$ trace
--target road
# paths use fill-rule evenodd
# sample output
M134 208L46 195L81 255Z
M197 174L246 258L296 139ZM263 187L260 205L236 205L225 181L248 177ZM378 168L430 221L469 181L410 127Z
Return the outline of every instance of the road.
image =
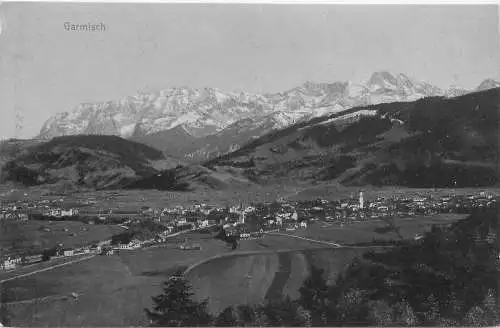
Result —
M304 240L317 243L336 247L337 248L351 248L349 249L358 248L392 248L395 246L391 245L380 245L366 246L344 245L332 242L325 241L321 240L312 239L304 237L288 234L278 233L275 232L271 233L267 233L269 234L278 235L291 238L295 238Z
M94 253L93 255L63 263L55 265L41 269L33 271L28 273L20 274L16 276L0 280L0 283L2 283L13 280L21 278L43 272L51 270L68 265L69 265L83 261L88 260L96 256Z
M312 242L326 245L333 246L338 248L345 247L337 243L318 240L308 238L294 235L272 232L273 233L268 233L266 234L274 235L283 236L287 237L300 239Z

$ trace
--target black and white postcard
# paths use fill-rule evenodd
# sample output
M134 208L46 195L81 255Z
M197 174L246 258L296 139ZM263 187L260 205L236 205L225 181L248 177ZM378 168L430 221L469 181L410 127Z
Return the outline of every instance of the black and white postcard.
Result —
M309 327L500 326L498 217L497 202L499 196L500 24L498 2L451 3L287 2L0 2L0 327L87 327L304 326Z

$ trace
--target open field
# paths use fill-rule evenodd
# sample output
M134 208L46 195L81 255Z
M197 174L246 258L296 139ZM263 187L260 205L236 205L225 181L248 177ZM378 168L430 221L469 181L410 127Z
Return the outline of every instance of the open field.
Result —
M55 200L64 199L64 204L70 206L77 204L82 204L86 201L96 201L96 203L88 206L83 206L82 211L94 211L100 208L105 209L118 209L123 212L134 213L143 206L154 207L163 207L177 205L186 205L198 202L203 202L221 206L238 203L241 201L263 201L276 199L276 198L290 193L289 189L283 186L255 186L242 189L236 188L229 190L222 190L202 189L186 192L148 190L119 190L85 191L56 195L49 195L50 190L42 187L18 188L15 192L10 193L11 188L7 188L0 186L0 200L36 200L40 199Z
M375 240L380 241L399 240L399 236L394 232L377 233L375 229L387 226L383 220L369 220L365 222L354 223L340 227L337 223L327 224L320 222L316 222L305 229L286 233L309 238L336 242L343 244L350 244L371 242ZM396 218L396 226L401 227L400 232L403 238L413 238L416 233L428 231L433 224L450 224L467 216L463 214L440 214L428 217L421 216L409 218Z
M123 231L123 228L113 225L88 225L80 222L72 221L53 221L51 222L43 220L31 220L23 222L4 221L0 222L0 245L3 249L4 254L22 252L28 250L36 250L38 251L55 246L60 242L66 247L72 247L95 241L104 240L111 237L114 234ZM42 228L47 228L51 231L43 231ZM77 234L72 237L72 233Z
M184 269L191 265L220 254L254 251L271 251L276 250L318 248L318 244L277 236L267 236L263 239L242 241L238 251L230 252L225 244L207 235L190 233L175 238L163 247L121 252L119 256L98 256L86 261L2 284L2 299L6 302L27 300L49 296L54 296L53 300L44 302L22 303L9 309L12 325L19 326L31 325L36 326L134 326L147 324L143 309L151 307L151 297L160 293L162 282L177 269ZM177 243L183 241L186 236L189 242L196 242L202 246L202 251L183 251L176 249ZM73 292L81 294L79 300L60 300L55 295L68 295Z

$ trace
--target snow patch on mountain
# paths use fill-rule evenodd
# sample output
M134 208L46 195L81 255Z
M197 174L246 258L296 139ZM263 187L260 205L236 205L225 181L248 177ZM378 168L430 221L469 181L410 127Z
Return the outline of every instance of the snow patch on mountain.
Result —
M201 137L223 131L241 121L240 129L254 129L264 127L262 131L282 128L301 121L342 111L354 107L388 102L411 101L430 96L456 96L468 91L453 87L445 91L429 84L404 75L384 71L373 73L368 80L360 83L345 82L323 83L306 82L302 85L287 91L271 94L254 94L243 92L227 92L214 88L199 89L184 87L178 87L152 92L143 92L117 100L98 103L84 103L79 105L72 111L57 114L45 121L38 138L50 138L62 135L87 134L110 134L128 138L137 135L147 135L181 126L192 134ZM474 90L479 91L500 86L499 82L487 78Z
M321 122L316 125L326 125L334 122L341 121L348 119L357 118L355 119L365 116L373 116L377 115L377 111L375 110L361 110L353 113L349 113L344 115L332 118Z
M120 135L126 138L130 137L133 135L136 128L136 124L134 122L133 124L125 125L120 129Z

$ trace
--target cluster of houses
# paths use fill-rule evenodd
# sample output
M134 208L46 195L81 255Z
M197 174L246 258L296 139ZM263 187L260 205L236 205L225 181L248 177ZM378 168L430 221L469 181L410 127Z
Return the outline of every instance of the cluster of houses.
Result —
M79 215L79 210L75 208L64 209L62 208L48 208L41 211L41 215L45 217L64 218L68 218L75 217Z
M16 205L13 205L9 206L3 206L0 210L0 220L24 221L25 221L29 220L30 216L30 211L25 208L21 206Z
M316 220L335 221L346 223L373 219L390 216L396 216L405 217L419 215L432 215L445 212L457 212L467 209L494 206L495 200L494 195L482 192L476 195L464 196L449 196L437 198L426 196L381 198L381 197L368 201L364 199L363 192L359 192L358 196L336 201L329 201L322 199L311 201L289 201L282 199L277 201L245 206L241 204L228 207L218 207L205 204L196 204L189 207L177 206L170 208L158 209L144 208L143 213L165 226L167 234L180 228L199 229L216 225L221 226L230 234L240 235L240 238L248 238L246 234L275 229L283 229L289 231L307 228L309 223Z
M24 266L56 258L69 257L87 254L101 254L104 247L110 244L112 240L105 240L93 244L74 248L64 248L62 244L59 244L52 249L37 253L32 253L23 255L21 254L4 256L0 261L0 270L11 270L21 266Z
M422 196L409 197L405 196L386 198L379 197L370 201L365 201L361 191L358 198L353 198L336 201L319 200L305 204L299 204L299 217L319 218L328 221L338 221L345 223L381 218L382 217L409 217L417 215L434 215L440 213L444 213L457 212L461 213L480 208L486 208L495 206L496 202L494 195L483 192L474 195L462 196L453 195L440 197Z
M0 220L10 220L25 221L34 218L43 217L60 218L73 218L78 217L80 211L76 208L64 208L59 205L64 199L49 201L50 200L31 201L18 201L0 205Z
M30 255L17 255L5 256L0 262L0 269L3 270L10 270L22 265L27 265L39 262L43 261L42 260L42 254L32 254Z

